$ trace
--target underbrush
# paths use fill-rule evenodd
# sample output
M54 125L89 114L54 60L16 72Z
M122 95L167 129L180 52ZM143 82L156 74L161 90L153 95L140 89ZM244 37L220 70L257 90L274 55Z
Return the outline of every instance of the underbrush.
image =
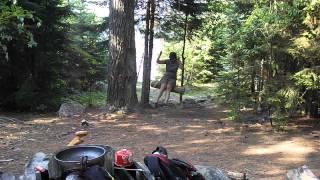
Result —
M78 102L83 105L89 107L101 107L106 105L106 98L107 98L105 93L97 91L92 91L90 92L81 92L77 94L72 95L64 99L65 101L69 101L70 100Z
M216 92L215 90L217 86L215 83L201 84L194 83L193 85L186 85L186 91L185 96L189 97L198 96L209 96L214 97Z

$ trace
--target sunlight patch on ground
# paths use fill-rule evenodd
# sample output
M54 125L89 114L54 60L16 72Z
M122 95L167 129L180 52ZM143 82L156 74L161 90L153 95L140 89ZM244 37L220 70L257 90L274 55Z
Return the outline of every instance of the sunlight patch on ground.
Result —
M18 128L17 124L8 124L4 127L9 128L14 128L12 129Z
M194 132L198 132L198 130L186 129L181 131L185 132L189 132L193 133Z
M101 120L100 121L100 122L111 123L116 123L117 120L115 119L103 119Z
M279 161L283 161L290 162L294 163L304 161L305 159L305 157L303 156L297 156L295 157L286 157L278 158Z
M211 130L208 132L213 133L220 134L234 131L234 128L232 127L229 127L225 128L220 128L215 130Z
M182 145L174 144L172 144L170 145L165 146L168 148L180 148L181 146Z
M99 118L99 119L105 116L104 115L103 113L97 113L96 115L92 115L93 118Z
M92 124L97 128L105 127L109 125L112 126L117 123L117 119L100 119L98 120L91 120L89 121L90 125Z
M59 122L55 124L58 125L65 125L69 123L64 122Z
M202 144L209 143L213 140L209 139L202 139L198 140L193 140L188 142L187 144Z
M62 119L56 118L48 117L50 118L37 118L31 121L25 122L25 124L34 124L32 125L37 124L49 124L54 123L61 120Z
M175 151L178 155L179 154L187 153L187 151L185 150L177 150Z
M218 122L218 120L216 119L209 119L205 121L210 122L212 123L213 122Z
M263 171L262 173L270 176L280 175L284 174L283 169L272 169L274 170Z
M139 130L146 131L162 132L167 132L167 131L160 128L156 127L152 125L146 125L148 126L143 126L137 127Z
M171 127L167 129L170 129L171 131L175 130L179 130L180 127L178 126L171 126Z
M116 127L129 127L133 125L129 123L121 123L123 124L118 124L114 126Z
M247 155L264 155L280 153L289 154L301 155L305 155L309 153L316 152L316 151L314 148L310 147L305 144L302 144L298 142L292 141L285 141L277 144L266 146L253 146L249 147L246 151L242 152Z
M203 128L203 126L197 125L189 125L185 127L190 128L198 128L196 129L200 128Z
M10 140L16 140L21 139L17 136L12 134L11 134L4 136L0 136L1 139Z

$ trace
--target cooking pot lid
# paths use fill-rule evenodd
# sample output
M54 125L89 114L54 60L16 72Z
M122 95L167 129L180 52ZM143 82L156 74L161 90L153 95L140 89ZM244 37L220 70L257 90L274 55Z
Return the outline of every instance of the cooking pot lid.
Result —
M54 157L57 161L64 162L80 162L83 157L87 157L88 162L89 161L94 159L99 158L105 155L106 151L104 148L97 146L86 145L84 146L75 146L64 149L58 152Z

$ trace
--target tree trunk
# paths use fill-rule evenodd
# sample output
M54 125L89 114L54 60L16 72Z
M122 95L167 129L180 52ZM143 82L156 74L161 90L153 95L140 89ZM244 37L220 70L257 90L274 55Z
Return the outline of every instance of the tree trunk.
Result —
M181 87L183 87L184 83L184 72L185 58L184 53L185 55L185 48L186 42L187 30L188 14L185 15L184 33L183 42L182 57L182 67L181 82ZM184 95L180 94L180 103L182 103L182 100L183 96Z
M150 34L149 41L149 45L148 49L149 53L148 69L148 82L147 80L148 86L148 103L149 101L150 86L151 70L151 65L153 54L153 49L154 33L154 29L155 13L155 0L151 0L151 6L150 23L150 29L149 27Z
M151 37L150 36L150 12L151 0L148 0L147 5L146 22L146 26L144 38L144 52L143 71L142 85L141 92L141 104L144 105L148 104L149 103L150 87L150 83L151 65L151 59L149 54L150 52L149 42Z
M109 27L110 31L109 50L108 78L107 103L118 108L122 107L126 107L130 108L134 107L137 103L136 84L137 80L136 65L135 35L134 30L134 10L135 2L131 0L110 0L110 21Z
M260 76L259 87L258 102L257 112L260 113L261 113L262 109L262 94L264 86L264 73L263 75L264 71L264 59L261 59L260 68Z

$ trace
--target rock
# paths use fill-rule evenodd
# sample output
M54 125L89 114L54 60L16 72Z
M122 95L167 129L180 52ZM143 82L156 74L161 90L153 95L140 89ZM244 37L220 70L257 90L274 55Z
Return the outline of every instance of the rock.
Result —
M14 148L13 151L21 151L21 148Z
M185 100L184 98L183 104L196 104L196 100L190 98L186 98Z
M117 108L114 106L109 106L107 109L107 111L111 113L116 112L118 108Z
M196 165L195 167L198 171L198 172L202 174L206 180L231 180L222 172L223 171L219 169L214 167L208 166Z
M105 92L106 93L108 88L108 84L103 81L98 81L94 83L92 89L96 91Z
M15 180L16 179L14 175L10 173L4 173L0 172L0 180Z
M316 177L306 165L305 165L301 167L296 169L292 169L287 172L286 176L286 180L318 180L320 179Z
M81 122L81 126L89 126L89 122L87 120L83 119Z
M59 112L58 110L59 116L60 117L68 117L81 114L84 112L85 108L86 107L80 104L81 103L75 102L74 101L72 102L63 103L60 107Z
M42 152L37 152L39 153L34 154L31 160L30 159L26 165L25 164L25 168L24 175L19 177L21 178L20 179L32 180L36 180L36 177L35 168L39 166L40 167L44 167L42 168L48 169L48 166L49 160L47 156L47 155Z
M196 99L196 102L199 103L203 103L208 101L211 100L206 97L200 97Z
M36 110L40 111L44 111L49 108L45 105L44 104L40 104L40 105L36 107Z
M128 111L127 107L123 107L118 110L116 112L117 115L124 115L128 113Z

